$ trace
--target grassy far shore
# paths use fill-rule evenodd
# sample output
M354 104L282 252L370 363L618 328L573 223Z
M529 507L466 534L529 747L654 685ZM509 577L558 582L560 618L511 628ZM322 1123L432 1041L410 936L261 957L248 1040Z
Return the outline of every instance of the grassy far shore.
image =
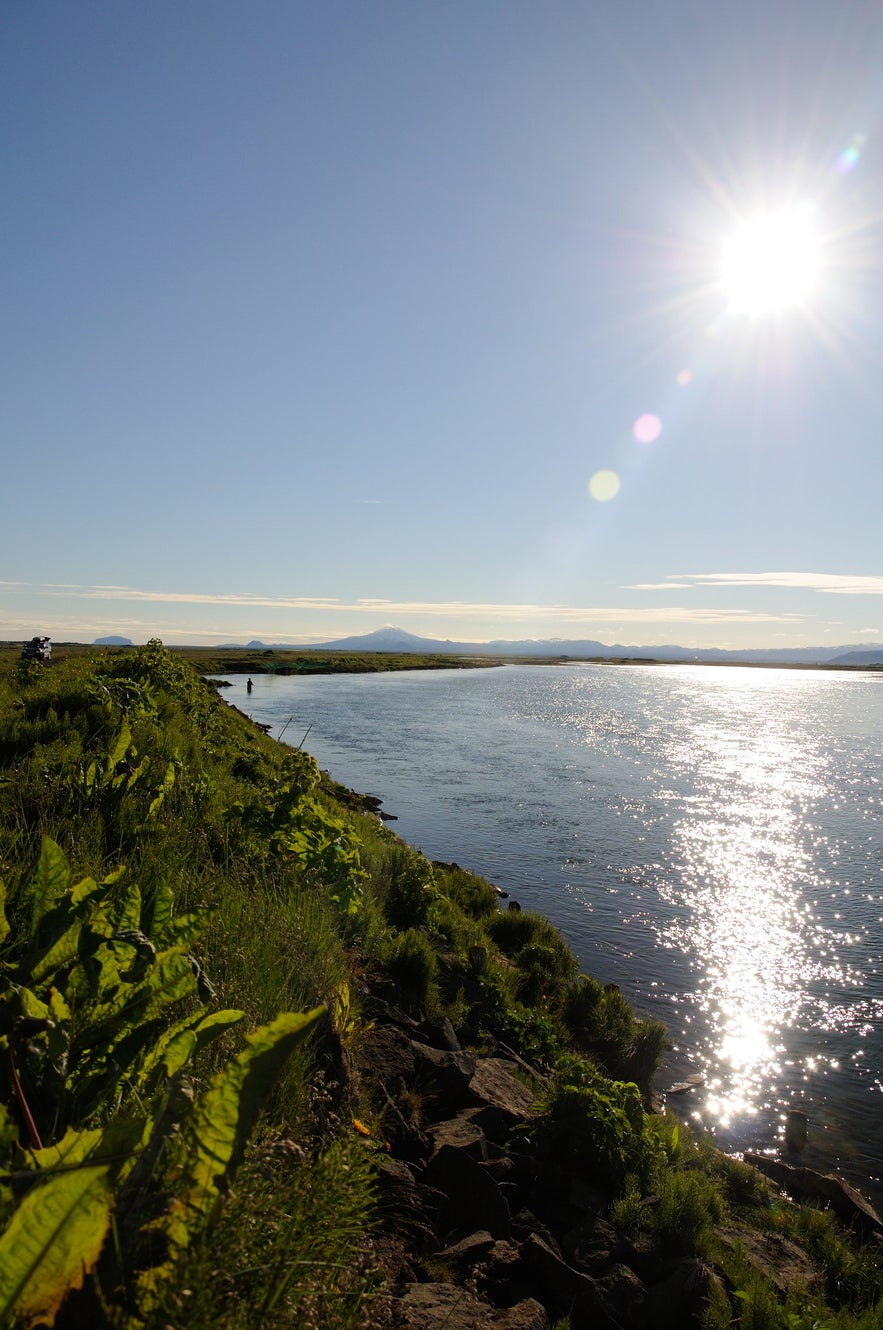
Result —
M581 975L562 937L541 915L501 910L494 887L455 865L434 865L403 843L301 752L278 745L216 695L190 662L152 642L140 650L73 650L51 668L14 664L0 679L0 1326L228 1327L371 1327L386 1324L398 1277L389 1245L407 1245L400 1216L376 1201L379 1175L404 1128L421 1120L420 1086L404 1084L392 1093L373 1067L371 995L382 991L404 1022L448 1018L463 1049L513 1058L538 1103L516 1146L535 1170L575 1163L603 1211L603 1222L629 1248L700 1266L709 1273L699 1321L708 1330L865 1330L883 1326L881 1251L823 1214L778 1198L755 1171L722 1155L649 1107L652 1077L666 1042L662 1026L638 1017L620 993ZM802 1253L804 1280L778 1282L756 1257L759 1239ZM429 1279L432 1251L407 1252Z
M674 662L641 657L609 657L579 658L564 656L485 656L366 651L305 651L297 648L283 649L216 648L197 646L169 647L171 653L188 661L202 674L299 674L366 673L414 670L478 669L506 665L532 665L605 664L615 666L669 666L688 663L707 667L836 671L850 673L883 673L883 665L775 664L697 659L690 662ZM53 646L53 663L84 658L95 659L125 652L131 648L61 642ZM21 642L0 642L0 675L16 668L20 660Z
M395 671L475 668L500 663L495 660L477 660L445 655L385 652L303 652L296 649L286 650L236 648L224 651L208 647L183 646L169 649L171 653L191 663L201 674L297 674L358 673ZM60 643L53 646L53 665L66 660L105 658L126 652L129 648L114 646L91 646L75 643ZM14 669L19 664L21 647L20 643L0 643L0 673Z

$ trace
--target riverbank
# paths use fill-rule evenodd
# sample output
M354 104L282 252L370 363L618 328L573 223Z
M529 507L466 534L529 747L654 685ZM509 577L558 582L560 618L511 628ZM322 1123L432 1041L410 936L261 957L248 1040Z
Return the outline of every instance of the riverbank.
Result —
M587 665L556 670L537 668L311 679L256 679L251 697L236 677L222 694L295 745L301 742L345 784L383 796L399 834L433 858L465 863L555 922L589 974L618 985L637 1009L665 1023L671 1037L662 1085L698 1077L677 1107L688 1118L702 1117L727 1152L777 1149L787 1112L800 1108L809 1118L805 1163L820 1172L839 1171L861 1187L871 1178L880 1204L883 1149L877 1088L883 999L873 795L883 760L883 699L873 679L800 671L605 668Z
M452 863L432 863L398 839L369 806L352 806L303 752L278 745L216 695L185 662L153 643L139 651L15 672L0 682L0 823L6 895L0 930L6 987L0 993L3 1066L0 1159L16 1186L1 1192L0 1311L12 1324L182 1326L457 1327L606 1326L807 1327L820 1318L858 1329L882 1296L874 1236L777 1199L755 1171L695 1141L669 1117L646 1111L665 1030L637 1016L617 990L580 975L571 951L543 916L513 908L487 882Z

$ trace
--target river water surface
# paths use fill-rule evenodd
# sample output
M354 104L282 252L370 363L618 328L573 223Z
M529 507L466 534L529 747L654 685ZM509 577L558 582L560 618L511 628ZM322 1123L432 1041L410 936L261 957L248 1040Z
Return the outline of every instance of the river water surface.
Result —
M810 1117L806 1165L839 1170L881 1197L883 1166L883 677L848 673L699 666L520 666L461 671L256 678L250 698L239 675L224 696L295 746L301 741L339 782L382 798L401 835L433 858L453 860L482 874L560 926L587 973L619 984L640 1013L663 1019L673 1042L659 1085L701 1074L705 1083L670 1105L710 1127L724 1149L777 1148L788 1107L801 1107Z

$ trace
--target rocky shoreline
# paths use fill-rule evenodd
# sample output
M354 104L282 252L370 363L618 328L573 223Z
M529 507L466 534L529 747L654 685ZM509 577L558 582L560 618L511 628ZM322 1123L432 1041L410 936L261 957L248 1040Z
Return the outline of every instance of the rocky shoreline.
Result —
M368 1029L353 1074L385 1120L384 1156L379 1166L380 1232L375 1244L390 1293L387 1322L399 1330L545 1330L561 1323L575 1330L702 1330L710 1302L729 1308L734 1322L740 1313L739 1291L720 1265L690 1252L686 1245L639 1230L626 1232L610 1221L610 1197L604 1187L568 1162L531 1147L527 1130L540 1112L537 1102L548 1079L510 1051L489 1045L482 1054L463 1050L449 1019L411 1016L398 1006L388 979L367 985L361 1002ZM721 1224L714 1233L721 1248L737 1247L784 1299L790 1290L822 1287L825 1273L801 1245L775 1232L753 1231ZM812 1196L831 1206L859 1241L883 1245L883 1222L867 1201L845 1183L754 1156L751 1165L780 1185L769 1196ZM653 1208L659 1197L641 1197L641 1207Z

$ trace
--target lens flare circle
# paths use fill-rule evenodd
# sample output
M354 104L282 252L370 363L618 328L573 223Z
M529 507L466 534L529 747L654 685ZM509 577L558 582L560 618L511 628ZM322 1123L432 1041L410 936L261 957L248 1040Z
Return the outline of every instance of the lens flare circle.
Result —
M725 243L722 258L722 283L730 313L754 316L780 312L806 303L816 287L819 267L819 243L815 228L812 206L806 202L771 213L759 213L743 221Z
M633 437L641 444L652 444L660 437L662 430L662 423L659 417L652 413L645 413L638 417L633 426Z
M614 499L619 493L621 483L617 473L611 470L598 470L591 478L589 482L589 494L595 501L603 503Z

